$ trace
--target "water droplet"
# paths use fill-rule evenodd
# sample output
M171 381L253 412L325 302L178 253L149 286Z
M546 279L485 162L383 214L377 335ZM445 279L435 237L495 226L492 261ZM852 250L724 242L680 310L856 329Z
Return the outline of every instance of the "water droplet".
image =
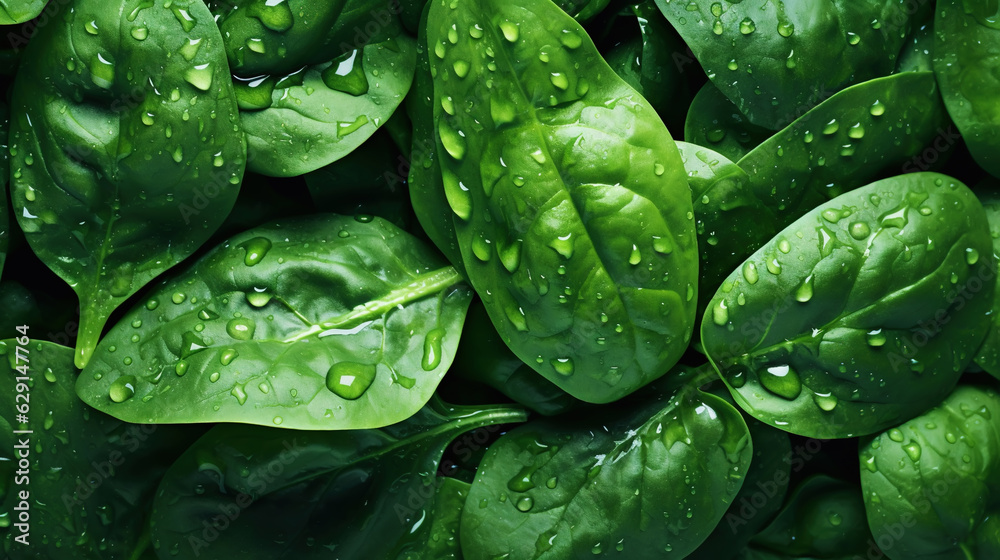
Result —
M729 318L727 305L725 299L720 299L718 303L713 307L712 311L713 323L719 326L724 326L729 322Z
M132 29L130 33L133 38L137 40L141 41L145 40L148 36L148 29L145 27L139 26L141 27L136 27Z
M555 371L561 375L566 376L571 376L574 372L574 364L571 358L559 358L551 360L550 363Z
M513 492L523 493L535 487L535 485L530 479L531 475L535 472L536 468L533 466L525 466L510 480L508 481L507 488Z
M813 295L813 275L808 275L803 281L796 290L795 295L796 301L803 303L810 301Z
M220 362L223 366L227 366L233 362L239 355L237 350L232 348L228 348L223 351L220 356Z
M574 239L572 233L569 233L564 236L560 236L550 242L548 245L563 257L569 259L573 256L574 250Z
M797 372L787 365L780 365L768 367L758 373L759 378L762 386L770 392L788 400L793 400L797 398L801 391L801 384Z
M742 273L744 278L748 283L752 285L757 283L759 276L755 265L753 262L747 261L742 268Z
M748 35L754 32L756 28L753 20L748 17L742 20L739 27L740 33L744 35Z
M849 233L854 239L861 240L867 239L871 233L870 228L865 222L855 222L850 224L849 229Z
M836 396L832 395L832 393L814 393L813 397L814 401L819 408L824 411L829 412L834 410L838 404L838 400Z
M971 266L977 263L979 259L979 253L976 249L972 248L967 248L965 252L965 256L967 264Z
M583 41L581 37L575 32L571 30L563 30L560 36L560 42L567 48L571 50L580 47Z
M635 266L640 264L642 258L641 253L637 246L633 243L631 252L628 260L629 264Z
M255 0L247 9L248 15L257 19L268 29L281 33L285 32L292 28L294 19L292 12L287 0Z
M468 62L460 59L454 61L452 66L455 73L459 78L463 78L467 76L471 67Z
M230 337L234 339L244 341L252 339L255 333L256 325L254 319L243 317L231 319L227 324L226 330Z
M329 390L344 399L353 400L360 398L373 383L376 375L376 365L351 362L339 362L330 367L326 379L326 385Z
M831 135L835 133L839 130L839 123L836 119L832 119L825 125L822 131L824 135Z
M432 371L440 365L442 360L442 342L446 334L445 330L440 328L436 328L427 333L424 340L423 353L421 366L424 371Z
M370 122L366 115L360 115L353 121L339 121L337 124L337 133L338 137L345 137L359 130L364 126Z
M245 390L243 385L235 384L230 393L234 397L235 397L240 405L244 405L247 399L247 394Z
M551 73L550 78L551 83L557 88L561 90L566 91L570 85L568 79L566 75L562 73Z
M780 21L777 27L778 34L786 38L792 36L794 32L794 25L789 21Z
M872 116L880 116L884 114L886 107L882 102L877 100L873 104L870 108L869 111Z
M136 391L136 378L131 375L124 375L115 380L111 385L109 389L109 396L112 401L116 403L122 403L133 397Z
M254 307L259 308L266 306L272 300L272 295L266 291L266 288L254 288L254 291L246 293L246 299L249 304Z
M865 134L865 130L863 124L857 123L848 129L848 137L855 139L859 139L863 138Z
M179 304L183 303L186 299L186 294L179 292L175 292L171 297L171 301L175 304Z
M921 454L922 450L920 445L916 441L911 440L908 444L904 445L903 448L905 452L913 462L919 461Z
M254 266L260 263L265 257L272 246L271 241L264 237L256 237L238 246L246 251L244 262L246 266Z
M517 509L522 512L527 512L531 510L533 506L533 498L526 496L519 499L516 504Z
M519 37L519 28L515 23L508 21L504 21L499 24L502 33L508 42L515 43Z
M321 74L321 79L328 88L355 96L360 96L369 92L370 84L364 69L364 58L362 49L356 49L345 52L331 61L331 65L324 69Z
M887 339L881 328L873 330L869 331L866 335L866 340L869 346L876 347L880 347L886 345Z

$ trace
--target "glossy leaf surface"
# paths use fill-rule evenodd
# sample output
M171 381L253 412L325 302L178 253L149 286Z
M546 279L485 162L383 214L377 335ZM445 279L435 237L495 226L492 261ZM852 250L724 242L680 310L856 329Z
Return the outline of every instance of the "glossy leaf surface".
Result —
M697 287L697 254L692 211L682 164L669 134L646 101L612 72L579 24L552 4L526 1L443 2L430 3L428 47L434 81L434 111L443 184L468 278L483 300L498 332L517 356L574 397L593 403L613 402L664 374L677 360L690 339Z
M36 255L76 291L82 304L76 363L80 368L87 363L110 313L145 284L198 249L222 223L235 202L245 165L245 146L221 37L206 7L199 0L175 0L167 5L139 0L78 0L63 15L38 28L25 53L13 91L11 132L12 200L19 223Z
M781 429L815 438L837 438L871 434L911 418L936 403L952 388L990 328L987 312L993 301L994 283L981 281L986 276L994 279L996 267L985 211L969 189L952 178L933 173L917 173L880 181L845 194L811 211L766 244L725 280L708 307L701 327L704 349L742 408L756 418Z
M126 421L189 422L241 422L297 429L332 430L380 427L406 419L426 404L452 361L471 295L458 274L421 242L378 217L366 222L333 215L320 215L263 226L233 237L171 280L164 281L122 319L100 345L93 361L79 378L77 393L91 405Z

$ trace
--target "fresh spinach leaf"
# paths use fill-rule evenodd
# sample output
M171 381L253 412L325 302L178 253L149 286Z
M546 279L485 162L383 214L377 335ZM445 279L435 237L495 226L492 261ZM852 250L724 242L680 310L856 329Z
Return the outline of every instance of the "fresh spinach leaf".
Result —
M430 520L421 525L425 541L423 546L406 552L398 560L464 560L461 551L459 531L461 517L471 485L467 483L453 478L441 477L436 480L436 495Z
M896 58L914 21L919 21L920 14L932 9L930 3L920 3L912 10L909 0L834 0L827 2L777 2L755 3L736 0L693 0L689 2L656 0L656 4L690 47L710 79L754 125L774 130L785 127L800 114L846 86L888 74L895 68Z
M564 413L576 407L581 403L547 379L539 375L510 351L499 336L481 302L475 301L470 308L453 366L455 375L490 386L514 401L543 415L550 416Z
M934 69L948 111L979 166L994 176L1000 177L1000 112L997 93L1000 83L996 53L996 46L1000 38L1000 21L996 20L996 4L963 0L940 0L936 5L934 52Z
M684 46L661 16L653 3L649 1L630 5L628 10L640 32L639 36L628 39L607 53L605 59L620 77L644 97L664 121L669 130L683 131L683 108L690 104L691 94L686 83L682 78L682 67L677 64L675 57L684 51Z
M412 147L410 154L409 185L410 199L416 216L426 234L455 267L464 274L465 269L452 218L453 214L445 195L436 146L438 141L434 114L435 96L427 40L427 17L431 6L428 2L422 15L417 47L417 61L413 87L406 104L407 111L413 124Z
M789 432L816 438L843 438L873 433L907 420L937 403L954 385L986 335L990 320L984 312L993 302L996 266L986 215L973 193L958 181L935 173L914 173L880 181L845 194L810 211L761 248L727 278L711 302L702 322L703 348L742 408L759 420Z
M556 0L555 3L566 13L582 23L594 18L599 14L610 4L611 0Z
M77 392L85 402L122 420L164 423L241 422L295 429L336 430L380 427L407 419L428 401L452 361L471 294L456 271L415 238L382 219L318 215L257 228L231 238L172 279L165 280L123 318L100 345L92 362L78 379Z
M71 9L38 29L26 50L13 90L11 133L12 200L17 219L35 253L76 291L82 306L76 358L78 368L87 364L110 313L140 288L199 248L220 225L234 204L245 167L245 144L220 35L206 7L199 0L175 0L165 5L141 0L76 0Z
M12 25L24 23L37 17L46 7L48 0L0 0L0 25Z
M755 537L739 557L741 560L804 559L853 560L866 557L873 541L865 516L865 507L860 490L857 485L822 475L818 475L807 479L798 486L786 505L770 525Z
M13 560L50 560L69 557L90 560L131 560L148 544L142 541L143 525L158 481L174 458L201 433L187 428L125 424L88 407L77 399L73 389L77 373L72 349L46 342L31 342L21 350L14 339L0 341L0 389L6 397L0 403L0 521L0 539L4 557ZM28 422L19 422L20 408L26 406ZM12 429L31 432L14 434ZM25 456L28 467L19 462Z
M170 468L160 486L153 508L153 546L177 559L259 557L330 558L331 551L339 558L420 558L428 536L419 528L439 521L428 517L440 513L454 519L455 513L436 507L437 488L444 488L443 479L434 477L445 449L454 438L473 428L525 421L523 410L509 407L452 407L435 398L415 415L400 423L379 429L333 432L298 432L254 426L222 424L212 429ZM435 527L430 534L447 532L443 527ZM267 527L267 536L262 538L261 527Z
M773 210L762 201L752 189L746 172L720 154L693 144L677 142L688 178L694 208L700 257L699 312L703 314L708 302L726 277L750 254L759 246L750 231L778 231L777 219Z
M883 547L886 556L894 560L993 558L1000 557L1000 521L999 510L1000 480L998 458L1000 454L1000 396L992 389L970 386L959 386L940 405L905 423L880 434L860 446L861 482L869 526L878 543L892 543Z
M9 166L9 153L7 143L9 123L9 109L6 103L0 101L0 277L2 273L8 251L10 234L10 221L8 205L8 180L10 171Z
M226 52L232 72L237 76L252 78L264 75L282 75L292 73L306 66L318 65L371 43L378 43L398 35L400 28L395 3L385 0L328 0L321 2L306 0L206 0L225 39Z
M710 81L704 85L695 96L688 109L684 127L684 140L689 143L707 147L736 162L772 135L773 131L750 123L739 111L735 104L731 101Z
M933 72L933 53L934 45L933 22L931 21L915 30L912 36L908 38L898 59L896 72Z
M990 315L990 326L989 331L982 345L976 353L975 361L977 365L995 377L1000 378L1000 286L995 291ZM983 191L977 189L977 195L986 212L992 239L994 255L1000 255L1000 193L991 190ZM1000 277L999 270L993 270L995 284Z
M704 543L688 556L685 560L724 560L735 558L740 550L769 523L784 503L790 479L792 451L787 433L773 428L750 417L744 417L753 447L753 456L742 486L723 517ZM735 405L729 392L720 384L711 388L711 393Z
M415 61L415 42L404 34L383 42L366 45L330 61L298 69L285 76L262 76L237 85L236 92L241 104L241 119L247 135L249 147L249 169L260 174L277 177L297 176L316 170L345 156L357 148L390 118L409 90L413 77Z
M646 389L650 400L617 409L615 414L597 412L535 421L508 433L491 446L476 475L461 522L462 551L469 560L504 558L556 560L622 556L637 560L684 558L712 532L743 483L753 452L747 427L739 412L724 400L686 385L671 393L660 392L655 384Z
M677 361L690 340L697 287L697 252L692 209L680 158L670 136L650 106L608 68L581 26L551 3L489 0L477 3L430 4L427 44L434 78L434 114L443 184L468 278L484 302L497 331L517 356L572 396L595 404L615 401L664 374Z
M779 227L784 227L811 209L843 193L887 176L926 170L917 156L939 138L947 140L947 115L939 96L934 76L927 72L907 72L864 82L841 91L762 143L736 163L749 174L752 187L758 197L776 212ZM769 234L761 228L752 232L756 236Z

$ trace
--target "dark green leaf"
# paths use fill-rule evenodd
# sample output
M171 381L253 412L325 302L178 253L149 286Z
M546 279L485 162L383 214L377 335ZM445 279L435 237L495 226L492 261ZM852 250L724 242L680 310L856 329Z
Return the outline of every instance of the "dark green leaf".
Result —
M869 526L888 557L894 560L959 560L1000 558L1000 465L996 459L1000 454L1000 398L994 390L970 386L959 386L943 403L906 423L881 434L860 447L861 481Z
M743 483L753 453L748 430L739 412L723 400L686 385L670 395L650 386L651 400L609 413L593 413L536 421L510 431L490 447L475 479L461 523L462 550L468 560L491 560L497 558L558 560L623 557L635 560L684 558L712 532Z
M408 418L428 401L453 359L471 294L456 271L415 238L377 217L365 223L348 217L321 215L263 226L234 237L170 280L164 281L122 319L100 345L91 364L79 378L77 393L91 405L126 421L166 422L241 422L297 429L332 430L381 427Z
M45 8L49 0L0 0L0 25L11 25L24 23L37 17Z
M578 23L549 2L487 0L480 2L430 3L428 46L434 80L434 111L443 184L468 278L482 298L500 335L517 356L575 398L599 404L617 400L664 374L679 359L690 339L696 302L697 254L692 208L680 158L667 130L646 101L612 72Z
M738 160L772 135L772 131L752 124L740 113L738 108L713 84L710 82L705 84L695 96L689 107L684 128L684 140L690 143L707 147L734 161Z
M764 241L757 232L773 232L779 230L773 210L757 197L745 171L722 155L697 145L677 142L688 177L694 208L700 255L699 312L703 313L709 301L724 279L750 254Z
M372 42L380 42L399 34L398 7L386 0L325 0L320 2L309 0L207 0L206 4L215 16L226 42L226 51L233 73L241 77L251 78L263 75L284 75L305 67L320 64Z
M82 303L76 362L80 368L87 363L110 313L138 289L200 247L225 218L236 199L245 164L245 146L220 34L201 0L175 0L167 5L139 0L79 0L61 16L38 28L26 50L13 92L11 133L12 197L16 216L34 252L75 290Z
M982 345L977 352L975 363L995 377L1000 378L1000 286L995 290L990 317L990 329ZM994 254L1000 254L1000 193L993 191L978 191L978 197L986 212L992 238ZM999 278L998 271L994 271L994 277ZM996 278L992 282L997 283Z
M1000 177L1000 87L1000 77L996 46L1000 40L1000 21L996 18L996 3L965 0L940 0L937 4L937 11L934 24L935 40L933 45L934 69L948 110L978 164L992 175Z
M45 342L31 342L19 352L15 339L0 341L0 389L6 397L0 403L0 521L0 538L5 557L14 560L51 560L69 558L80 560L130 560L147 545L140 540L156 485L169 464L201 431L174 427L125 424L88 407L78 400L73 390L76 374L72 349ZM27 423L18 422L16 408L28 403ZM26 527L17 525L22 514L27 515L27 535L18 540ZM17 465L21 453L27 454L28 468ZM28 492L28 510L22 504L21 492ZM34 433L13 434L11 430L30 430ZM30 378L26 386L20 384L22 376ZM27 371L16 371L17 366L28 367Z
M758 146L736 163L749 174L752 187L762 201L777 212L779 227L784 227L815 207L843 193L887 176L926 170L917 156L934 143L934 150L940 151L939 139L948 144L954 143L955 134L946 131L947 115L939 96L933 74L926 72L907 72L858 84L843 91L801 116L793 123ZM760 228L753 232L755 236L774 234Z
M739 558L743 560L760 559L803 559L855 560L865 556L874 543L865 517L865 508L860 489L856 484L852 484L823 475L817 475L802 482L789 499L788 503L774 521L755 538Z
M242 110L241 117L249 143L249 169L260 174L278 177L296 176L314 171L347 155L363 143L391 116L408 92L413 78L415 59L415 44L411 38L402 35L380 43L366 45L331 61L298 69L287 75L264 76L236 86Z
M758 3L733 0L700 0L682 1L656 0L656 4L685 40L712 81L753 124L774 130L784 127L805 111L846 86L887 74L895 68L896 58L914 21L919 21L921 12L931 9L931 3L920 3L913 9L911 0L833 0L825 2L776 2Z
M171 558L186 559L278 558L319 559L376 559L420 558L428 535L418 528L438 521L430 517L438 513L454 518L455 513L437 510L435 496L444 479L435 477L444 450L455 437L477 427L525 421L524 411L512 408L447 407L436 398L413 417L395 425L379 429L336 432L298 432L243 425L220 425L211 430L171 467L160 486L153 511L153 544L162 554L169 553Z
M793 433L818 438L839 438L870 434L906 420L939 402L971 360L989 328L988 310L993 300L996 265L985 213L970 189L951 178L933 173L917 173L880 181L848 193L812 210L760 249L725 281L711 302L701 325L704 349L742 408L759 420Z

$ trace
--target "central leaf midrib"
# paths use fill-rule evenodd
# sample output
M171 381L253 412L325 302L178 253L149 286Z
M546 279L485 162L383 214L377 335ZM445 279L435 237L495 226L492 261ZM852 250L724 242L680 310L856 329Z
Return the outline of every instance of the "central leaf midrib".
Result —
M328 330L355 324L382 316L395 307L413 302L440 291L445 288L461 283L463 279L454 267L448 266L417 276L408 285L391 290L380 299L360 304L350 311L318 324L314 324L310 328L285 338L282 342L288 344L293 343Z

